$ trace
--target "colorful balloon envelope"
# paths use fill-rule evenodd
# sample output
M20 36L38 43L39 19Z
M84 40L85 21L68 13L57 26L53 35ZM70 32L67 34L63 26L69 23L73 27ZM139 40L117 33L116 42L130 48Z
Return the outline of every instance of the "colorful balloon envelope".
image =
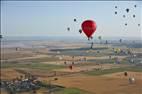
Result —
M93 33L95 32L97 27L95 21L91 20L85 20L82 24L81 26L83 31L88 38L88 39L92 38Z

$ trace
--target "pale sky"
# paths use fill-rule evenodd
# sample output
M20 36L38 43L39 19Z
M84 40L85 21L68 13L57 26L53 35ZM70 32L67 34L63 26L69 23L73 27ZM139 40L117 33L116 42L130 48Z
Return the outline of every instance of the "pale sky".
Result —
M1 33L5 36L77 36L81 37L82 36L85 37L84 33L80 36L80 35L78 31L81 27L81 23L85 20L90 19L95 21L97 25L97 29L93 36L98 36L100 35L106 37L122 37L142 37L142 31L141 31L142 21L141 16L142 18L142 2L140 1L1 1ZM127 8L131 9L130 10L129 14L128 12L127 14L125 10ZM73 18L77 18L77 22L73 22ZM71 31L67 31L67 27L70 27ZM114 13L116 10L118 13L116 16ZM133 18L133 14L137 15L135 16L137 17ZM123 18L123 15L126 15L126 18ZM136 3L137 7L135 8L134 6ZM116 6L119 8L115 9L115 7ZM125 24L126 23L129 25L125 26ZM141 24L141 26L138 26L138 24Z

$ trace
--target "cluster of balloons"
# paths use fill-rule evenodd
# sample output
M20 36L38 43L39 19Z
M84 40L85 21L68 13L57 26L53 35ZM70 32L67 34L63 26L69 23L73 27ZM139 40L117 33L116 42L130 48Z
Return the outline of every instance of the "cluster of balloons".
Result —
M95 21L93 20L87 20L83 21L81 25L81 29L79 29L79 31L80 35L83 31L84 33L88 39L88 40L93 39L93 35L96 30L97 26ZM124 15L121 17L126 18L127 16L130 11L130 10L131 9L127 8L125 10L127 14L127 15ZM116 12L115 10L115 15L116 15L119 13L117 12L118 6L115 6ZM131 16L134 18L137 16L134 14ZM101 42L101 38L102 39L100 35L98 38ZM74 22L77 22L77 19L73 19ZM137 5L134 5L134 8L137 8ZM70 31L70 27L68 27L67 30ZM125 23L125 26L129 25L127 24L129 23ZM122 39L119 40L121 44L122 40ZM107 39L106 41L106 45L108 43ZM137 25L140 26L140 24Z
M115 6L116 11L114 12L116 16L118 13L117 11L118 7L119 6ZM131 11L129 10L131 9L127 8L125 10L127 14ZM137 16L134 14L131 16L134 18ZM123 18L126 18L127 15L123 15ZM123 25L127 26L128 25L127 22ZM137 8L137 5L134 5L134 8ZM140 24L137 25L140 26Z
M67 30L70 31L70 27L67 27ZM74 18L74 22L77 22L76 18L75 20Z
M96 30L97 26L96 27L96 22L92 20L87 20L83 21L81 25L81 29L79 29L79 33L81 34L82 32L82 30L87 37L88 39L89 40L94 38L92 36ZM67 30L70 31L70 28L68 26ZM75 20L74 18L74 22L77 22L76 18Z

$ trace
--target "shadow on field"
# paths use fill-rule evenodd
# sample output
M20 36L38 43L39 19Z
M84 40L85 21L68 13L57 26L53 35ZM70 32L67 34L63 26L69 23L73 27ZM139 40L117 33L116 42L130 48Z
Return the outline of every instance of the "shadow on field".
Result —
M87 48L82 48L70 49L52 49L49 51L79 51L92 50L104 50L109 48L105 47L99 47L97 48L91 48L93 49Z

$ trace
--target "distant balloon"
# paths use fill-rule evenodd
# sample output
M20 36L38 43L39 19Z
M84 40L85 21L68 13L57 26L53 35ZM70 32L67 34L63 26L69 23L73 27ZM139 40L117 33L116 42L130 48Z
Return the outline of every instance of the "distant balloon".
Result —
M67 30L70 31L70 28L68 26Z
M81 26L83 31L86 35L88 38L89 40L91 38L93 34L96 30L97 27L95 21L91 20L87 20L83 22Z
M72 65L71 66L70 64L69 69L72 70Z
M135 15L133 15L133 18L135 18Z
M137 6L138 5L134 5L135 9Z
M125 23L125 26L127 26L127 23Z
M103 38L100 36L97 38L100 40Z
M127 76L129 74L126 72L124 72L124 76Z
M65 60L64 64L66 65L67 63Z
M136 83L135 82L135 78L134 77L130 77L129 79L129 83L132 84Z
M127 16L123 15L123 19L124 18Z
M128 7L126 10L127 14L129 11Z
M97 53L100 53L100 51L97 51Z
M74 23L75 22L78 20L74 19Z
M120 39L119 41L121 44L122 40L122 39Z
M117 14L116 10L115 13L116 14Z
M94 44L92 41L90 49L94 48L93 47L93 43Z
M117 6L114 7L117 8Z
M108 44L108 41L106 39L106 44Z
M54 80L58 80L58 78L54 78Z
M100 41L100 45L101 43L102 37L100 36L98 38Z
M140 26L140 24L137 25Z
M2 35L0 35L0 40L2 37Z
M109 55L109 59L111 59L111 55Z
M72 65L74 65L74 62L72 62Z
M79 33L82 33L82 31L83 30L79 29Z

